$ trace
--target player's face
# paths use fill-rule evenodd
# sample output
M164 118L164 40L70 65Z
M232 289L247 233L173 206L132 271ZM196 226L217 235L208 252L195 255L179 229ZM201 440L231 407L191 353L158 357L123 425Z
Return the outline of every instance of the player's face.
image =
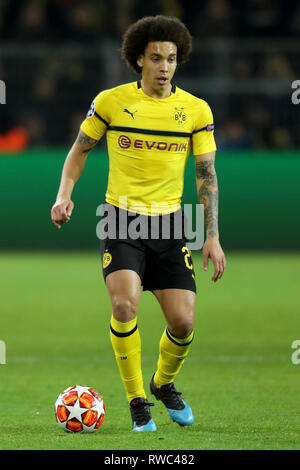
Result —
M169 96L171 92L171 81L177 66L177 47L175 43L165 41L163 42L149 42L143 55L138 59L137 63L142 69L142 86L150 96L163 98Z

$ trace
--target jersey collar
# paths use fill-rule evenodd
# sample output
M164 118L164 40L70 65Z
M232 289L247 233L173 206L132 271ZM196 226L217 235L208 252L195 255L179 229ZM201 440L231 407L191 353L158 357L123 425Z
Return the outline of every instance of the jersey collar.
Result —
M176 92L176 86L173 84L172 83L171 93L175 94ZM141 80L138 80L137 83L137 88L140 89L141 87Z

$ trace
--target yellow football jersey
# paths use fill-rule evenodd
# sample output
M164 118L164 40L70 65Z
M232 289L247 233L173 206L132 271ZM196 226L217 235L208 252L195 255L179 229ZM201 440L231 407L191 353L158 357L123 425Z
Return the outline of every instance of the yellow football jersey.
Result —
M94 100L86 117L81 126L81 130L91 138L100 140L106 131L109 160L109 171L106 201L111 204L127 210L146 215L154 215L170 213L179 209L184 186L184 172L187 159L192 148L195 156L216 150L212 111L206 102L173 85L171 95L164 99L152 98L143 92L140 81L102 91Z

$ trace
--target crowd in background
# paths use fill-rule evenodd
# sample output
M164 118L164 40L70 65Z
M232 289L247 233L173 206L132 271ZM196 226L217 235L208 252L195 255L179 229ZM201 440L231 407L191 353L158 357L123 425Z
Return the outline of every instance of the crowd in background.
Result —
M208 0L200 2L189 0L153 0L145 2L137 0L41 0L37 1L5 0L0 3L0 78L7 84L7 104L0 106L0 151L13 141L12 131L26 131L28 139L23 139L23 146L63 146L73 141L93 97L104 88L136 79L135 75L127 69L120 59L119 49L124 31L132 23L145 15L164 14L178 17L187 25L194 39L195 48L190 62L179 71L175 81L179 86L208 101L215 115L217 145L222 148L252 149L269 148L286 149L300 147L298 132L300 122L298 106L292 105L290 97L292 80L300 79L300 4L297 0L287 2L280 0L247 0L240 2L229 0ZM235 53L233 45L240 42L246 45ZM220 40L224 50L216 54L216 44L220 48ZM189 88L188 76L193 78L193 86ZM253 41L262 47L252 47Z

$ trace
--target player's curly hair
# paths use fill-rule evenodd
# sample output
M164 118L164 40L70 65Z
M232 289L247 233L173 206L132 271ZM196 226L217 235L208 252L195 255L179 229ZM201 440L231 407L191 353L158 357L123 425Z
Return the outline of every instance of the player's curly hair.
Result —
M137 63L138 58L143 54L149 42L160 41L166 41L175 43L177 47L177 63L180 64L187 62L192 49L192 37L185 25L178 18L161 15L157 15L155 16L148 16L139 20L128 28L124 35L121 51L122 57L126 62L135 72L140 73L142 69Z

